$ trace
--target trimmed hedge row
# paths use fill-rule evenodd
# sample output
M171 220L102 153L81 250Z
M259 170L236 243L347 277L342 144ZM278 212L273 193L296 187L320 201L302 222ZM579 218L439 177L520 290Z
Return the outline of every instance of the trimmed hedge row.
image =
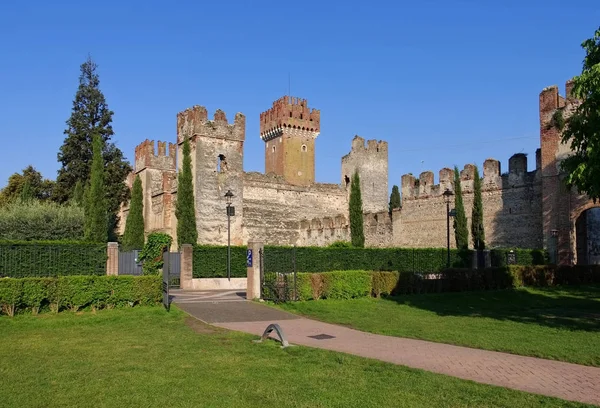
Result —
M0 305L1 313L11 316L20 311L30 311L34 314L48 310L55 312L66 310L76 311L88 307L97 309L139 305L153 305L162 302L162 276L62 276L60 277L34 278L0 278Z
M342 271L319 273L297 273L298 300L331 299L348 299L357 297L410 294L509 289L524 286L548 286L595 283L600 283L600 266L518 266L514 265L507 267L499 267L473 270L465 268L448 269L438 274L432 274L405 272L365 271Z
M73 241L0 241L0 277L45 277L71 275L106 275L107 248L106 244L88 243Z
M352 270L398 271L405 272L438 272L447 267L447 250L443 248L356 248L334 247L300 247L264 246L264 272L290 272L294 270L302 272L322 272ZM196 245L194 251L193 278L226 277L227 253L227 246L205 246ZM231 277L246 277L246 246L231 246ZM545 264L545 252L541 250L515 249L517 263L521 265ZM471 267L471 252L452 249L450 253L452 267ZM493 249L490 254L493 266L505 266L509 249ZM254 254L254 263L259 262L259 254Z
M195 245L193 249L193 278L220 278L227 277L227 246ZM231 246L231 277L247 277L246 256L246 246ZM254 254L254 262L259 262L259 254Z

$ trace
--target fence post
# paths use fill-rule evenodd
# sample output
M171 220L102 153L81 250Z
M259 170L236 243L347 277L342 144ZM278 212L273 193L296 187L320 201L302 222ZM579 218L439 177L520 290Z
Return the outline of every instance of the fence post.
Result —
M193 248L191 244L183 244L182 246L180 262L180 289L192 289L193 287L192 281L193 277Z
M118 275L119 257L119 244L116 242L109 242L107 245L107 254L106 275Z
M260 252L264 246L262 242L256 242L252 241L247 243L247 289L246 298L250 300L259 299L261 298L261 271Z

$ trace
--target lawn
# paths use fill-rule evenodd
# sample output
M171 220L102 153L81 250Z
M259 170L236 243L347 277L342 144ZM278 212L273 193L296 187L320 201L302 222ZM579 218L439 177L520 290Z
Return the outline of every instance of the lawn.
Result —
M517 290L410 295L385 299L364 298L349 300L324 300L288 303L280 306L286 310L327 322L345 325L364 331L387 335L420 339L558 360L600 367L600 285L581 287L545 288L522 288Z
M422 371L338 353L302 347L281 348L273 341L257 344L252 342L253 336L213 328L188 317L174 307L169 314L157 306L95 312L50 314L35 316L0 317L0 394L2 407L148 407L268 407L464 407L526 407L531 406L562 407L582 405L501 388L480 384Z

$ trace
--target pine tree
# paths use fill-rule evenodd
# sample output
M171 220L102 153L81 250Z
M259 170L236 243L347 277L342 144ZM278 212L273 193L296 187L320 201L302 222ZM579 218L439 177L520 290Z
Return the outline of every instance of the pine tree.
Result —
M102 142L99 135L93 136L93 154L90 179L90 185L88 195L85 215L87 228L85 240L93 242L107 242L108 238L108 217L107 204L105 196L105 186L104 161L102 157Z
M456 213L453 222L456 244L457 249L468 249L468 229L466 216L463 202L461 182L460 181L460 175L458 167L454 166L454 183L455 211Z
M135 249L143 249L144 245L144 229L143 206L143 193L141 180L138 174L135 179L133 184L129 212L126 221L125 229L123 237L123 248L128 251Z
M351 235L351 242L354 247L364 247L365 240L363 226L363 213L360 183L360 178L357 170L355 172L352 179L350 196L349 201L349 211Z
M393 185L392 191L390 197L389 207L389 211L391 214L393 209L401 208L401 199L398 186L397 185Z
M475 166L474 177L474 199L472 211L471 231L474 249L481 250L485 249L485 238L483 222L483 208L481 188L481 180L477 166Z
M183 159L182 168L178 175L178 186L176 207L177 229L177 241L179 246L186 244L196 244L198 236L195 213L195 209L193 189L193 181L189 140L186 138L183 144Z
M118 212L121 204L129 199L129 189L125 183L125 179L132 169L120 150L110 141L114 133L111 125L113 113L108 107L104 96L99 87L99 77L97 73L97 66L90 57L80 66L79 86L74 99L71 117L66 121L65 139L58 153L58 160L61 164L58 174L55 188L53 192L53 200L62 203L68 202L74 195L76 183L80 181L86 184L90 179L91 167L93 152L93 136L98 135L101 142L101 153L103 160L103 167L106 173L104 194L106 199L111 227L116 226Z

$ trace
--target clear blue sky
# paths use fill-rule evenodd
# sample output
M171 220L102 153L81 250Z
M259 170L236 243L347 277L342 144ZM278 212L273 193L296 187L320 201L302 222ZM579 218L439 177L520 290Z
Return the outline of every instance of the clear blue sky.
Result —
M441 167L474 163L480 165L488 156L501 160L503 172L508 169L508 157L517 152L529 153L529 169L535 168L535 150L539 145L538 94L545 87L556 83L564 94L564 81L580 72L583 53L580 45L600 24L599 0L511 0L497 1L467 0L373 1L352 3L347 1L116 1L99 2L59 1L5 1L0 3L0 131L3 146L0 186L4 185L9 175L32 163L46 177L54 179L58 168L57 156L78 83L79 67L89 53L99 66L101 87L114 114L114 140L131 161L135 146L145 139L175 141L177 112L196 104L207 106L210 115L221 107L231 121L238 110L247 116L244 170L264 172L264 146L259 137L258 114L287 92L290 73L292 95L308 99L309 106L321 109L321 133L317 140L316 179L322 182L340 182L340 158L349 151L351 139L357 134L367 139L382 139L389 142L389 184L400 184L401 174L433 170L436 175Z

